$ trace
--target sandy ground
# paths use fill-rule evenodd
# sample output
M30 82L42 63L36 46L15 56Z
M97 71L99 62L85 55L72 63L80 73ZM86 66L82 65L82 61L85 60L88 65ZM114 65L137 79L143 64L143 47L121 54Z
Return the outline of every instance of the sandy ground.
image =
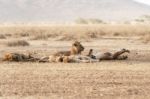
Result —
M85 53L91 48L93 48L95 52L102 51L104 52L107 51L113 52L124 48L131 50L128 60L120 61L103 61L99 63L77 64L63 64L57 63L59 64L49 63L16 63L4 62L0 63L0 98L9 99L18 99L22 98L27 99L83 99L141 99L149 99L150 95L150 64L150 48L149 44L144 44L139 41L137 37L127 38L118 37L116 38L110 37L106 37L98 40L94 40L90 42L82 42L86 49ZM54 41L48 40L46 41L30 41L30 47L7 47L2 44L1 43L0 48L1 57L5 52L35 52L41 56L49 55L57 50L67 50L71 45L71 41Z

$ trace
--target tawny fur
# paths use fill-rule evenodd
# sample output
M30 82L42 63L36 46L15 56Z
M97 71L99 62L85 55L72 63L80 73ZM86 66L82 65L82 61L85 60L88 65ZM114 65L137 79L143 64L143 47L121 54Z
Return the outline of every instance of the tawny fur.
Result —
M49 62L61 62L63 57L66 56L77 55L81 54L82 51L84 51L84 47L83 46L80 42L76 41L72 44L72 46L70 50L71 51L60 51L50 56L49 57Z
M93 59L87 56L81 55L76 55L72 56L64 56L63 58L63 62L66 63L89 63L98 62L98 60L97 59Z
M83 46L80 42L76 41L72 44L71 50L70 48L70 51L60 51L54 54L54 56L59 56L63 55L66 56L74 55L81 54L82 51L84 51L84 47Z
M76 54L75 56L74 54L69 56L66 56L62 54L59 56L50 56L49 58L51 62L57 62L70 63L88 63L97 62L99 61L95 59L91 59L94 57L93 54L93 49L90 49L88 54L86 55Z
M93 49L90 49L88 54L86 55L78 55L64 56L63 58L63 62L66 63L87 63L98 62L98 60L96 59L92 59L96 57L93 56Z
M3 58L2 60L5 61L13 61L20 62L31 61L35 61L39 59L32 57L29 53L28 55L17 53L6 53Z
M128 56L122 54L127 53L131 52L130 51L126 49L122 49L121 51L118 51L113 54L109 52L101 53L97 53L94 55L92 56L95 56L95 59L99 59L99 61L104 60L124 60L128 58Z

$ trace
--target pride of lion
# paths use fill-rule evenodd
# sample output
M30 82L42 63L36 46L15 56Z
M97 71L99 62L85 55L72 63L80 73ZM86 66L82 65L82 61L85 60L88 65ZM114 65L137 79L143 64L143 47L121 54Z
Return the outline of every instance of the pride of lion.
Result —
M6 53L3 58L2 61L7 61L24 62L47 62L64 63L88 63L99 62L103 60L125 60L129 57L127 55L123 55L124 53L128 53L131 51L124 49L123 49L114 53L107 52L103 53L101 52L95 53L94 54L93 49L90 49L88 54L87 55L83 55L82 52L83 52L85 48L83 46L79 41L75 41L72 45L71 49L68 51L60 51L53 54L52 55L40 58L33 57L31 54L27 54L13 53Z

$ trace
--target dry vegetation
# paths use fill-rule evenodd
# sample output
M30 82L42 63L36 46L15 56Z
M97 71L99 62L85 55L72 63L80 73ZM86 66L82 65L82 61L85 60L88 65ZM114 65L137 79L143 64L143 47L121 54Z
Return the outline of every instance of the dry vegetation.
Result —
M6 39L5 35L1 34L0 35L0 39Z
M23 25L5 26L0 26L0 58L5 53L10 52L14 52L27 53L31 52L40 57L50 55L58 50L68 50L70 47L73 40L80 40L85 47L85 53L91 48L93 48L95 52L98 51L108 51L113 52L120 49L125 48L131 50L128 60L122 61L103 61L99 63L83 64L74 64L36 63L32 63L0 62L0 98L9 99L18 99L22 98L27 99L101 99L149 99L150 95L149 96L150 88L149 89L150 82L150 45L145 43L150 42L150 25L111 25L105 24L103 25L61 25L27 26Z
M102 24L98 25L54 25L36 26L32 25L26 26L22 25L14 26L1 26L0 29L0 33L6 34L4 36L20 38L27 37L29 37L29 40L47 40L52 38L56 40L77 40L75 39L84 40L82 41L87 40L99 38L106 36L126 36L124 37L133 36L143 36L147 35L150 31L149 25L129 25L131 24L123 25L115 25Z
M23 46L29 46L29 43L27 41L23 40L17 40L15 41L9 41L6 45L10 47Z
M143 42L144 43L149 43L150 41L150 33L147 34L142 36L141 39Z

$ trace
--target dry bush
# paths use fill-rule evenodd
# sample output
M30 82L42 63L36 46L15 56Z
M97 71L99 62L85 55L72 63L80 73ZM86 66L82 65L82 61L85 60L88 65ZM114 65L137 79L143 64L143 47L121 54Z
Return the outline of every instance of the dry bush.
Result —
M77 41L75 40L80 41L84 41L88 42L92 40L92 39L85 36L81 37L83 36L79 37L80 36L74 36L68 35L70 36L63 36L56 39L58 41Z
M7 46L11 47L22 46L29 46L30 45L27 41L23 40L18 40L14 41L9 41L7 44Z
M106 22L101 21L103 20L93 18L87 19L81 18L79 18L75 20L75 23L78 24L104 24Z
M92 38L97 38L97 33L91 32L90 31L87 35L87 37Z
M55 38L60 35L56 33L51 34L45 33L38 33L40 34L35 34L29 39L32 40L48 40L50 38Z
M5 35L1 34L0 35L0 39L6 39Z
M39 35L35 35L35 36L30 38L30 40L48 40L49 37L46 35L41 35L43 34Z
M12 36L16 38L25 37L29 37L31 35L28 33L20 32L22 33L14 33Z
M60 41L68 41L73 40L77 40L77 37L73 35L63 35L65 36L58 37L57 40Z
M18 35L21 37L26 37L30 36L29 33L19 33Z
M150 32L149 34L143 35L141 38L141 39L143 42L144 43L149 43L150 41Z
M112 36L119 36L121 35L117 32L112 34L114 35Z
M82 33L84 34L72 33L65 33L61 35L63 36L57 36L59 37L55 40L62 41L73 41L77 40L82 41L92 41L90 40L98 37L98 35L97 34L93 32L90 32L86 34Z
M9 33L6 33L5 36L10 37L13 35Z

